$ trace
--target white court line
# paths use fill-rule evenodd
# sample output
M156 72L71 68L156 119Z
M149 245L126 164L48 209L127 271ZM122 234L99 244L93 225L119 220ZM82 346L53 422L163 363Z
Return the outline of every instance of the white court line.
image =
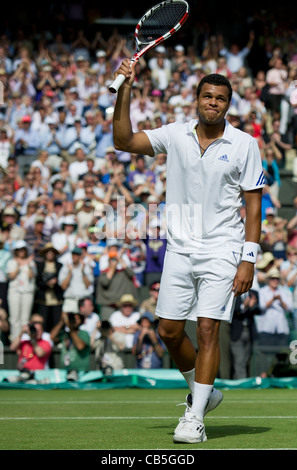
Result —
M26 400L21 400L5 399L0 402L7 404L32 404L36 405L40 404L44 404L48 405L53 404L64 404L62 405L73 404L127 404L139 405L148 404L176 404L176 401L160 401L156 400L148 401L133 401L135 400L127 401L101 400L93 401L95 400L90 400L56 401L40 401L36 400L32 401ZM229 400L225 399L222 403L227 404L259 404L263 403L267 404L274 403L283 403L290 404L297 403L297 400L240 400Z
M126 420L157 419L177 419L176 416L161 417L163 416L147 416L139 417L141 416L130 417L117 416L111 417L112 416L89 417L62 417L57 417L0 417L0 421L11 420ZM233 420L242 419L297 419L297 416L236 416L238 417L230 416L220 416L216 417L206 417L207 420L212 419L235 419Z

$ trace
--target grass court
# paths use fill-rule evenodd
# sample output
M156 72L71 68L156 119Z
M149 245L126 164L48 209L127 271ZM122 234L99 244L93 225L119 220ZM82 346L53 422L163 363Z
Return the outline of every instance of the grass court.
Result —
M199 444L174 444L172 440L173 432L186 407L177 405L185 401L187 389L130 389L90 390L29 390L9 389L0 391L1 406L0 419L1 438L0 443L0 450L142 450L192 450L277 449L297 450L297 389L223 390L224 400L217 408L205 417L207 442Z

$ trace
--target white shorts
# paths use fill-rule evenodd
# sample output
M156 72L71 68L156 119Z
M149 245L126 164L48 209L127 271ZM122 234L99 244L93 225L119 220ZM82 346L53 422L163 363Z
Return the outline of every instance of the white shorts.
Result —
M198 317L203 317L217 319L231 322L234 310L235 298L232 290L234 278L241 258L241 254L232 252L220 253L210 257L193 254L188 255L167 251L165 257L156 311L157 316L163 318L177 320L191 320L196 321Z

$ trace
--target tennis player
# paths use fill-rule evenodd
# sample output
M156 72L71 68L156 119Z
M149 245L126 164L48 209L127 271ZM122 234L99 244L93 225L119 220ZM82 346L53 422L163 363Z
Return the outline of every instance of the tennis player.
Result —
M167 153L167 178L166 201L167 227L167 246L156 313L159 317L159 333L175 363L189 385L186 410L175 430L173 438L174 442L195 443L207 441L203 416L222 402L223 394L213 387L220 363L219 330L221 320L231 322L235 298L248 291L252 285L261 227L261 198L264 179L260 154L256 139L235 128L225 118L232 98L232 89L228 80L222 75L212 74L205 76L198 85L196 102L198 119L185 123L176 122L154 129L133 133L129 115L131 88L135 77L134 64L125 58L116 73L123 73L127 78L118 92L113 121L114 143L117 149L152 156L161 153ZM188 319L196 321L198 353L185 332L185 324ZM246 206L246 221L242 224L240 212L243 202Z

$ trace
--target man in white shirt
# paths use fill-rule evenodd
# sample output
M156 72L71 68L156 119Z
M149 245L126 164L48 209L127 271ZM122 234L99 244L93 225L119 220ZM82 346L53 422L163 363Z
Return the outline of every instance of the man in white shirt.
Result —
M174 442L198 443L207 440L203 419L205 414L215 408L222 400L222 393L212 387L220 364L219 330L221 319L231 323L235 297L247 292L252 285L261 229L261 203L264 180L260 153L256 140L229 124L225 119L232 97L232 87L224 76L217 74L206 75L198 84L196 100L198 119L185 123L174 123L152 130L133 133L129 115L131 88L135 75L135 65L125 58L116 74L122 73L127 77L118 93L114 114L114 143L116 148L135 153L152 156L162 153L167 153L166 209L167 213L167 247L156 314L160 317L158 331L176 365L187 381L191 392L186 411L174 433ZM190 319L197 321L198 353L185 332L185 322ZM244 198L247 207L245 225L241 222L240 211Z
M101 323L99 315L94 311L94 304L91 297L85 297L78 300L78 305L79 311L84 317L84 321L80 327L80 329L88 332L90 339L94 334L94 339L97 339L101 337L101 334L98 328L98 324Z
M289 288L280 285L280 273L278 269L272 268L267 274L268 284L260 289L259 294L259 302L262 313L257 318L257 331L262 341L268 345L279 345L288 346L289 331L289 326L286 313L293 310L293 295Z

